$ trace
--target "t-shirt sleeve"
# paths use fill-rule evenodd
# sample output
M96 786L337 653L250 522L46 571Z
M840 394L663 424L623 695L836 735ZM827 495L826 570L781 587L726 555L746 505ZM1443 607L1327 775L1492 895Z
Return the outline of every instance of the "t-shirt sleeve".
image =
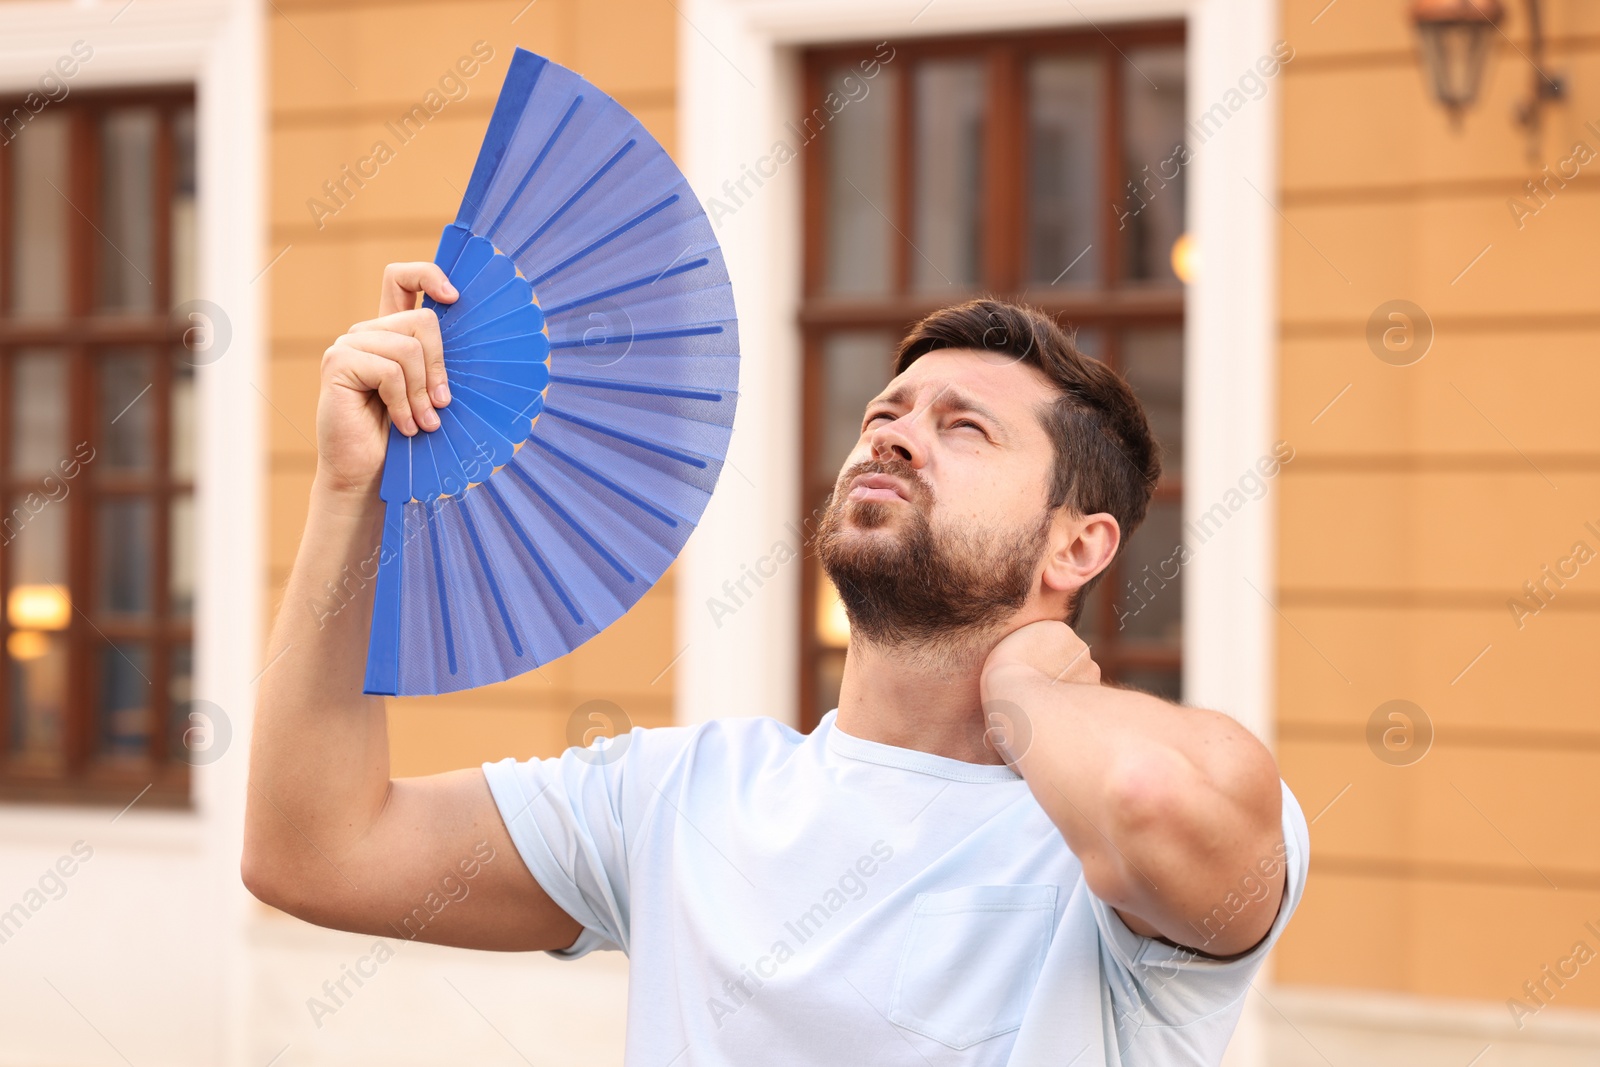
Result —
M688 728L673 727L650 729L636 727L628 734L598 740L588 748L569 748L561 756L520 761L510 757L481 765L487 783L511 839L530 872L555 903L583 926L573 946L549 954L571 960L597 949L628 950L630 931L630 848L658 793L651 783L660 782L688 739Z
M1303 812L1286 784L1282 783L1283 855L1263 858L1253 869L1241 869L1230 890L1203 926L1212 937L1255 895L1264 891L1279 869L1287 869L1287 881L1278 914L1266 936L1248 952L1235 958L1217 959L1132 932L1109 904L1092 897L1092 905L1101 934L1102 961L1116 1014L1118 1037L1127 1063L1186 1063L1197 1048L1212 1045L1219 1058L1236 1022L1253 977L1284 930L1304 894L1309 864L1309 831ZM1177 1059L1165 1058L1181 1051Z

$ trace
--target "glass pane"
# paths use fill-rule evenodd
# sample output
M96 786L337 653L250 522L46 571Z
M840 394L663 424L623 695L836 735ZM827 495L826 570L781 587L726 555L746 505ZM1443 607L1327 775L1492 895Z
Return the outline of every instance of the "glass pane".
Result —
M1163 479L1170 480L1181 479L1183 456L1183 336L1179 328L1131 330L1123 335L1122 370L1145 409L1155 435L1162 448Z
M68 276L69 226L72 208L69 202L69 171L70 117L63 113L46 111L34 118L7 144L12 170L11 216L12 229L10 314L20 318L46 318L64 316L68 310Z
M65 762L64 729L67 677L67 647L62 635L42 632L18 630L7 635L6 647L9 664L11 729L10 748L13 760L27 769L48 770L63 768Z
M151 669L148 647L142 644L101 644L99 717L100 731L100 752L111 757L140 757L146 752L150 727Z
M99 266L99 309L117 312L150 312L154 303L154 167L158 114L152 107L116 109L103 116L100 131L101 171L100 237L96 249Z
M41 493L29 493L12 497L0 531L0 541L9 541L7 613L10 626L19 629L57 630L65 628L70 620L71 608L67 598L68 517L70 504L66 499L55 501Z
M18 354L12 365L10 407L11 424L10 459L13 477L24 479L42 478L47 474L60 473L59 464L68 459L67 437L68 413L67 365L61 353L47 349L29 349Z
M171 503L169 537L170 612L175 616L186 617L192 614L195 585L195 525L193 497L187 494L173 497Z
M898 70L880 67L875 78L866 79L856 66L832 69L824 82L828 89L847 102L827 126L828 189L826 286L830 292L854 296L882 295L892 288L892 218L895 211L893 146L900 82ZM806 142L823 134L828 108L817 108L803 119L801 133Z
M98 502L95 531L96 551L95 602L102 613L124 615L144 615L153 610L151 577L153 526L153 506L150 500L139 498L108 498Z
M143 352L119 350L108 353L97 360L99 447L94 466L100 475L143 473L151 469L154 450L155 401L150 392L154 382L154 360Z
M1118 636L1124 641L1153 642L1174 647L1182 646L1182 600L1181 505L1176 501L1153 501L1145 520L1120 553L1121 570L1116 609Z
M196 215L197 194L195 147L195 112L191 106L177 112L173 119L173 165L174 183L170 208L171 286L172 302L175 306L197 297Z
M1183 46L1162 46L1129 50L1123 72L1124 97L1124 168L1127 179L1120 205L1124 280L1176 287L1180 283L1172 265L1172 250L1184 228L1184 205L1186 177L1184 137L1185 69Z
M181 482L192 481L195 475L196 389L194 368L179 356L174 362L170 390L170 462L172 479Z
M171 648L168 684L170 708L168 750L173 759L184 760L188 758L190 751L183 742L184 734L193 724L189 718L190 704L193 698L193 686L192 645L178 645Z
M893 342L889 334L849 332L830 335L823 344L823 376L821 425L817 437L816 476L832 481L859 440L866 403L879 393L892 377Z
M922 291L972 287L980 280L982 123L986 95L983 63L975 59L924 61L915 71L914 130L915 147L912 276L916 288Z
M1094 232L1099 204L1099 177L1102 166L1102 121L1103 101L1101 67L1096 57L1059 56L1036 59L1029 69L1030 113L1030 153L1028 243L1029 280L1033 282L1072 288L1094 287L1100 283L1102 250L1094 247Z
M11 745L18 758L29 765L58 766L64 758L62 746L62 717L66 696L67 662L64 632L71 622L72 610L66 586L68 506L38 493L12 497L0 533L0 541L9 543L6 620L11 630L6 639L12 716Z
M1071 331L1076 346L1081 353L1091 358L1098 360L1104 360L1104 338L1103 331L1097 328L1076 328Z

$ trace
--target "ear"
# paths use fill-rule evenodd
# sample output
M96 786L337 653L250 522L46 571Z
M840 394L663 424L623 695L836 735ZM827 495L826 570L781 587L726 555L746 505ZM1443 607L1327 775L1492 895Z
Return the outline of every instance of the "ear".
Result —
M1116 519L1108 513L1096 513L1085 516L1071 515L1068 508L1059 508L1052 524L1049 549L1046 558L1042 579L1046 588L1070 594L1075 592L1108 566L1120 546L1121 532Z

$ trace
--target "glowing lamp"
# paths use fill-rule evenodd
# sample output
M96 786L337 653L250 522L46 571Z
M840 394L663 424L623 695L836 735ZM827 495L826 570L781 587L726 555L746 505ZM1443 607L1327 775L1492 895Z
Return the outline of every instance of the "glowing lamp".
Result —
M849 621L843 605L832 582L825 575L819 575L816 623L818 640L826 647L843 648L848 646L850 633Z
M25 584L13 587L7 599L7 616L10 626L17 630L61 630L67 628L71 615L71 604L66 594L53 584Z
M7 653L13 661L25 662L39 659L46 655L50 648L50 639L46 634L35 631L14 631L7 637L6 644Z
M1171 265L1175 275L1185 285L1192 284L1198 276L1200 265L1198 244L1190 233L1183 233L1175 240L1170 253Z

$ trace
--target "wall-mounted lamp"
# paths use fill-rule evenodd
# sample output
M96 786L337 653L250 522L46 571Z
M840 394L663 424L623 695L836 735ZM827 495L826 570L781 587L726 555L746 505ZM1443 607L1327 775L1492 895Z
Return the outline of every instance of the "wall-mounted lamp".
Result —
M1419 35L1424 68L1437 101L1448 110L1453 121L1459 121L1460 113L1476 101L1493 37L1504 14L1500 0L1414 0L1411 13Z
M1458 123L1462 112L1476 101L1487 59L1505 13L1501 0L1413 0L1411 13L1418 32L1425 71L1436 99L1449 111L1452 121ZM1531 44L1526 55L1533 70L1530 97L1517 106L1516 121L1528 131L1530 155L1536 155L1542 106L1565 96L1565 79L1545 71L1540 0L1526 0Z

